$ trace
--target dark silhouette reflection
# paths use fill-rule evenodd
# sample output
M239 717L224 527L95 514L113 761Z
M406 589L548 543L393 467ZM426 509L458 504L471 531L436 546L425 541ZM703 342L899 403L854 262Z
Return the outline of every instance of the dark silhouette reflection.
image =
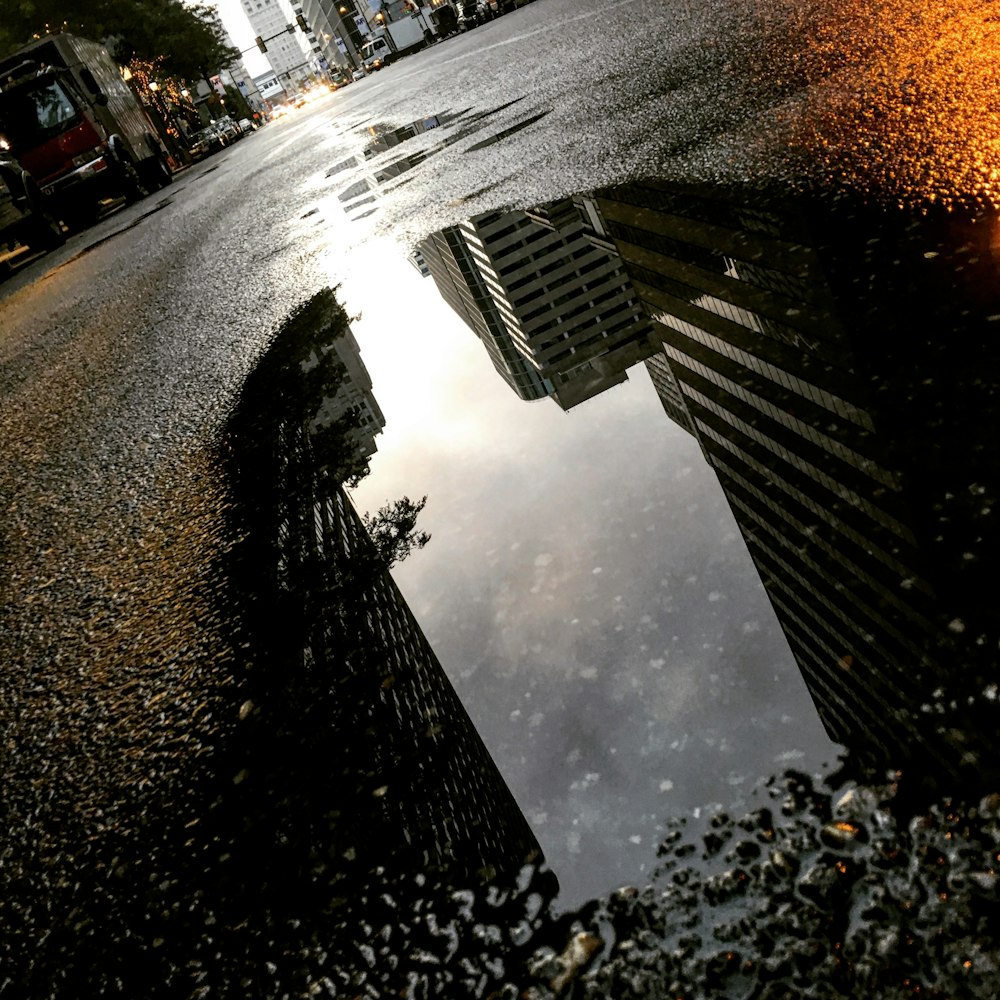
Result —
M614 382L642 355L668 416L697 437L724 490L829 735L850 748L857 764L975 777L977 787L995 777L997 628L991 579L997 547L999 299L997 276L998 219L992 212L905 212L849 201L647 183L568 199L525 213L483 217L436 235L420 247L427 266L446 299L488 345L499 373L526 399L544 390L560 398L559 379L574 385L581 368L615 373ZM586 375L574 402L604 387ZM632 312L640 299L648 326Z
M5 997L373 995L477 996L524 975L525 957L559 887L521 813L388 572L390 561L405 549L412 524L395 514L405 533L375 547L340 484L362 477L383 421L343 310L330 291L315 296L289 319L249 379L224 436L231 537L206 587L223 607L229 639L215 650L228 664L212 700L195 707L193 728L176 730L177 742L193 747L173 779L131 801L74 850L65 836L62 854L39 858L31 821L4 846L0 995Z
M294 744L318 739L325 753L294 753L337 782L338 813L352 817L341 832L354 855L370 854L369 866L386 866L398 855L405 868L434 869L462 880L489 880L501 872L508 875L539 854L537 844L388 572L388 559L376 551L340 483L360 475L363 450L341 448L356 432L356 407L315 430L318 401L352 395L343 382L352 383L337 344L349 336L343 312L331 294L315 298L286 328L270 355L248 380L240 410L233 420L237 482L244 483L243 508L250 516L244 550L249 579L271 582L250 592L250 615L266 667L247 681L255 718L266 733L288 732ZM347 434L337 425L349 422Z
M329 954L333 977L396 992L410 980L432 982L432 992L463 992L462 976L503 980L504 970L479 968L472 921L454 929L461 910L499 924L503 941L525 913L528 886L555 895L555 879L538 873L542 852L387 569L393 554L375 549L341 484L363 475L368 435L357 445L358 394L372 408L343 310L330 292L315 297L285 326L272 350L251 376L231 425L235 484L246 532L236 571L255 584L248 592L246 622L254 657L243 687L235 782L216 811L225 830L239 816L239 835L232 844L225 920L246 938L245 961L280 927L285 940L285 974L308 988ZM263 992L283 974L258 967ZM438 969L446 951L467 961Z
M736 202L715 192L637 184L597 200L663 347L657 367L665 405L693 430L724 488L823 721L834 738L884 764L916 763L939 770L996 773L993 673L997 639L991 582L996 546L998 316L996 218L992 213L904 213L838 200Z

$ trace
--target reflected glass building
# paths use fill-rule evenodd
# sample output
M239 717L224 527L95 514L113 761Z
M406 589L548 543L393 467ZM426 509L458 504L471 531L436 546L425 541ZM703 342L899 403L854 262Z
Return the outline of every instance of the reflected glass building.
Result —
M551 397L565 410L626 379L626 369L649 355L648 323L610 242L601 232L599 219L574 198L529 212L491 212L438 233L421 243L420 252L442 296L483 342L497 371L522 399Z
M927 215L919 219L843 203L831 207L809 201L740 203L721 192L651 183L606 191L597 202L662 347L646 364L668 415L695 434L726 493L800 668L830 735L851 747L871 747L885 761L915 756L952 766L980 761L974 710L957 706L981 693L995 631L986 570L996 550L991 513L996 491L996 322L999 315L993 219Z

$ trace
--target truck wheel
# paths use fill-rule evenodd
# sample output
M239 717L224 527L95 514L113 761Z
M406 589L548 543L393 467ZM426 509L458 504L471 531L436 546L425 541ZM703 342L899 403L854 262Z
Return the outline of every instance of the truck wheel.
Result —
M62 246L66 240L61 224L52 214L47 211L35 212L33 216L32 223L25 237L25 242L29 249L35 252L47 252Z
M73 207L66 207L63 211L63 221L72 235L83 231L96 223L99 213L96 203L87 202Z
M119 192L124 197L126 205L130 205L139 201L149 193L142 181L133 163L128 158L123 157L117 161L117 168L119 175Z

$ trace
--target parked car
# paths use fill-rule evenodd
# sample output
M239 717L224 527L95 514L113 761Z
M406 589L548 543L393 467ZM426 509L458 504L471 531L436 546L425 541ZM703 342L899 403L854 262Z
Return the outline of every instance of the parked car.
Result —
M253 131L258 127L250 118L242 118L237 123L244 135L248 134Z
M53 213L50 201L43 193L36 182L19 164L15 158L4 151L0 151L0 245L5 244L12 249L19 244L37 252L45 252L56 248L65 242L63 227Z
M216 128L210 125L194 133L189 136L187 150L192 159L197 161L222 150L228 144L222 133Z
M234 119L229 116L224 116L211 123L217 129L227 142L234 142L243 137L243 131Z

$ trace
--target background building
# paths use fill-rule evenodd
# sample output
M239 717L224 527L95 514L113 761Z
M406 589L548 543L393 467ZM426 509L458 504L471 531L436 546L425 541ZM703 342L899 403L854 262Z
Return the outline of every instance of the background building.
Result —
M278 0L241 0L242 8L256 34L264 40L267 48L265 56L285 90L294 93L312 79L319 69L312 46L306 36L296 25L295 15L290 6Z

